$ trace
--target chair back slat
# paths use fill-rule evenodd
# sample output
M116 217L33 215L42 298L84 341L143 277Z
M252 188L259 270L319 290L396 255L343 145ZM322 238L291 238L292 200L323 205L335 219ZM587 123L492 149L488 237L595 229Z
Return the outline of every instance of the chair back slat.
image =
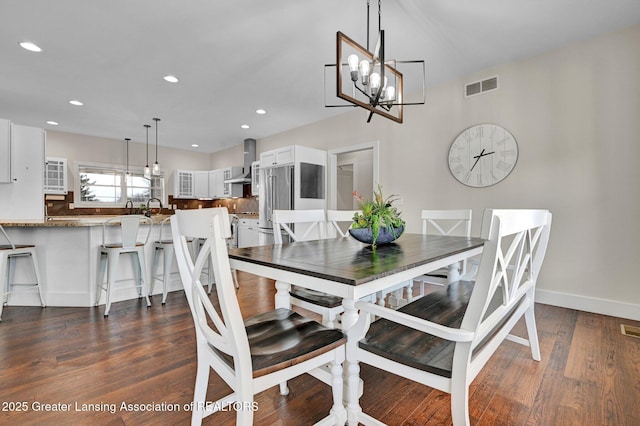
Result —
M464 209L462 210L422 210L421 215L423 226L422 234L429 234L429 225L435 229L441 235L460 235L469 237L471 233L472 209Z
M274 231L274 242L277 244L282 244L282 235L280 229L284 230L290 237L294 241L306 241L314 239L322 239L327 237L324 228L326 219L324 210L319 209L313 210L274 210L272 214L273 227ZM291 227L292 224L298 226Z
M149 239L153 225L153 223L151 219L145 216L139 215L124 215L111 218L103 222L102 233L102 242L103 246L106 245L105 235L107 227L115 223L120 223L120 243L122 244L122 248L127 249L135 248L138 241L138 234L141 224L145 224L149 225L146 231L143 244L146 245Z
M238 368L238 362L252 370L247 337L232 278L225 239L226 232L224 228L228 222L228 214L226 208L212 208L192 210L178 210L171 220L171 226L174 245L179 272L196 327L196 334L199 344L210 345L234 358L234 365ZM210 261L215 279L215 288L219 303L219 312L212 304L200 280L203 270ZM192 238L205 239L194 262L189 250L189 241ZM228 374L218 371L225 380L233 380L233 371L229 369Z
M434 228L438 234L446 236L454 235L470 237L471 233L472 209L460 209L458 210L421 210L422 228L423 235L429 234L430 227ZM461 262L461 268L460 275L464 277L467 273L467 258Z
M327 221L336 231L338 236L345 237L349 235L348 230L351 228L355 214L361 212L358 210L327 210ZM349 227L344 231L339 225L340 222L348 222L350 223Z
M483 219L483 234L488 240L485 244L474 289L461 328L477 331L473 344L478 344L497 327L508 313L515 309L523 297L533 297L540 268L545 255L549 237L552 215L548 210L486 210Z

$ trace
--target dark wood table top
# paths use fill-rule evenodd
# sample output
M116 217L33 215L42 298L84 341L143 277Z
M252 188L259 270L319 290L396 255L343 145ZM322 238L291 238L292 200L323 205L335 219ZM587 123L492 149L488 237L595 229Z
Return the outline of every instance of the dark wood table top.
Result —
M484 246L484 239L474 238L413 234L406 233L393 243L379 246L374 250L350 237L291 243L279 245L270 245L240 248L229 250L229 257L233 259L293 272L355 286L439 260L446 257Z

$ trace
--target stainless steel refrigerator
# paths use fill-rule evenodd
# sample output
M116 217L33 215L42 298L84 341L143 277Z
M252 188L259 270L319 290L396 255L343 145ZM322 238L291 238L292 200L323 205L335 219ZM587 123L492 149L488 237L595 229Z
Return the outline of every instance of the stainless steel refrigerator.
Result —
M293 164L276 167L260 168L260 178L259 213L259 224L262 242L266 244L273 244L273 229L272 214L273 210L291 210L295 209L294 200L295 189L294 182L294 165Z

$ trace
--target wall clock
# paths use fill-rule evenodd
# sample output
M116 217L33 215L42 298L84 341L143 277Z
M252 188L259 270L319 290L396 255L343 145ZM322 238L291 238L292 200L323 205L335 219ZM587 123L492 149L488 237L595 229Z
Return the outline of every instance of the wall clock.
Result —
M453 176L462 184L472 187L485 187L497 184L508 176L515 166L518 158L518 145L513 135L503 127L493 124L479 124L471 127L463 131L452 143L448 155L448 165Z

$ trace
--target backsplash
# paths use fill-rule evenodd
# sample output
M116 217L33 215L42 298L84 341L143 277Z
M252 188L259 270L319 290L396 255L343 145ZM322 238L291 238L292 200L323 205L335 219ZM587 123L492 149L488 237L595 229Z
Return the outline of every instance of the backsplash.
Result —
M230 213L258 212L258 199L254 197L231 199L202 200L192 199L174 199L172 195L168 196L169 205L174 205L178 209L192 209L216 207L227 207ZM73 192L70 191L65 195L63 200L47 200L45 195L46 216L53 216L110 215L122 215L131 213L129 208L77 208L70 209L68 206L74 202ZM172 214L174 209L164 208L159 212L157 208L152 209L153 214ZM136 207L133 213L142 213Z

